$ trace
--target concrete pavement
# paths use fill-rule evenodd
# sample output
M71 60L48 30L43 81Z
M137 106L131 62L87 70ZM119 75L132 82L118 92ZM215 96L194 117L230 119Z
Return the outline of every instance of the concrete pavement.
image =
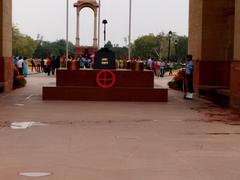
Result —
M48 172L52 175L38 178L44 180L77 180L81 179L88 180L240 180L240 118L239 114L228 109L223 109L211 103L201 99L196 99L192 101L184 100L181 92L169 90L169 103L141 103L111 102L67 102L57 101L47 102L41 100L41 87L48 82L54 84L55 78L42 75L32 75L28 80L28 85L24 88L16 90L9 94L0 96L0 180L20 180L37 179L18 175L24 172ZM26 129L10 129L11 122L27 122L41 122L42 124L34 125ZM156 86L165 87L170 77L162 79L155 79Z

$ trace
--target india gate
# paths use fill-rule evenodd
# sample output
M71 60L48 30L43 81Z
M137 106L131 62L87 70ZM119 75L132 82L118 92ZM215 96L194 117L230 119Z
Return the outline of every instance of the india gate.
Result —
M227 96L229 99L229 103L230 107L240 108L240 0L190 0L189 17L189 54L193 54L194 66L194 84L195 92L199 94L211 94L213 91L217 94ZM13 75L12 64L12 0L1 0L0 3L0 87L6 92L10 92L12 88ZM94 1L89 0L90 7L94 12L94 28L93 47L97 49L97 11L96 13L97 5ZM77 10L77 24L79 23L79 11L86 6L80 3L76 3L75 6ZM79 39L79 28L77 25L76 41L76 46L80 48ZM215 97L217 100L218 96Z
M74 6L76 9L76 14L77 18L76 25L76 36L75 51L75 55L78 56L82 55L87 53L92 54L96 52L98 48L97 29L97 20L98 6L99 6L95 0L86 0L82 1L77 1L74 5ZM92 46L81 46L80 43L80 29L79 25L80 17L80 13L83 8L89 8L93 11L94 15L94 29L93 42Z

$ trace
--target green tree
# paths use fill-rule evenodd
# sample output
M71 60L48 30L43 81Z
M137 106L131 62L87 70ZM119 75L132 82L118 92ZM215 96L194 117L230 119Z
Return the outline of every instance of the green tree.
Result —
M112 50L113 49L113 45L112 45L111 41L108 41L104 46L104 47Z
M184 60L188 52L188 37L184 36L179 36L177 41L177 45L175 46L176 50L175 54L176 53L177 60L180 62L184 62Z
M142 57L155 56L153 57L157 58L157 56L154 52L154 48L155 49L159 47L159 41L157 37L152 34L148 35L146 35L139 38L134 41L133 48L133 56L138 57L138 56Z
M114 52L117 59L124 59L122 58L127 57L128 52L128 48L126 47L119 47L115 46L117 47L113 47L112 51Z
M37 45L36 41L35 41L29 36L21 34L19 30L16 26L13 26L12 31L12 36L13 38L12 43L12 47L13 55L15 56L19 56L32 57L33 54L35 50Z
M112 41L108 41L105 45L104 47L108 48L109 49L114 52L117 59L122 59L122 58L127 56L128 50L128 48L126 47L119 47L119 46L118 44L114 45L110 42Z
M39 43L34 53L34 57L39 57L37 58L52 56L64 56L66 52L66 41L62 39L60 40L56 40L58 41L52 42L44 41ZM74 56L74 50L75 46L70 42L69 43L69 55Z
M168 55L169 47L169 39L168 35L162 32L157 35L151 34L140 37L134 41L134 44L132 45L133 49L133 56L138 57L138 56L146 58L149 56L151 56L158 59L158 58L167 59ZM188 37L184 36L179 36L175 33L173 33L173 34L170 41L170 60L177 61L178 59L178 61L182 60L186 56L188 47ZM174 43L177 42L177 44Z
M40 45L40 43L38 44L36 49L33 55L34 57L41 58L45 58L51 56L51 52L49 47L46 45L49 43L45 42L42 42Z

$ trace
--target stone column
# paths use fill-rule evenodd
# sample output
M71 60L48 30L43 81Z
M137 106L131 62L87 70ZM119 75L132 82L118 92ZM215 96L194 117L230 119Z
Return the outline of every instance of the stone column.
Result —
M79 47L80 45L80 40L79 27L79 20L80 12L78 7L77 10L77 14L76 27L76 47Z
M234 40L234 59L232 63L231 63L230 90L230 106L234 108L236 108L240 110L240 78L239 80L240 74L240 0L235 0L235 21Z
M93 47L97 47L97 9L95 9L94 12L94 32L93 43Z
M10 0L1 0L0 3L0 89L1 89L3 85L4 92L9 92L12 90L13 84L13 72L12 53L12 1Z
M193 55L194 69L194 88L196 93L198 93L199 88L200 84L200 62L202 59L202 27L203 21L202 23L203 9L203 0L190 0L189 5L189 35L188 52Z

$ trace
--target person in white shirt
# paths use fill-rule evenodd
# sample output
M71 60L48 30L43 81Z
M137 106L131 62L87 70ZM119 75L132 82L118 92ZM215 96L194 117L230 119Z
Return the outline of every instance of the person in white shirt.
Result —
M162 59L160 63L159 73L159 77L164 77L165 69L166 64Z
M152 70L152 60L150 56L147 61L147 69Z
M17 63L18 70L20 75L23 75L23 65L24 61L22 57L20 57Z

